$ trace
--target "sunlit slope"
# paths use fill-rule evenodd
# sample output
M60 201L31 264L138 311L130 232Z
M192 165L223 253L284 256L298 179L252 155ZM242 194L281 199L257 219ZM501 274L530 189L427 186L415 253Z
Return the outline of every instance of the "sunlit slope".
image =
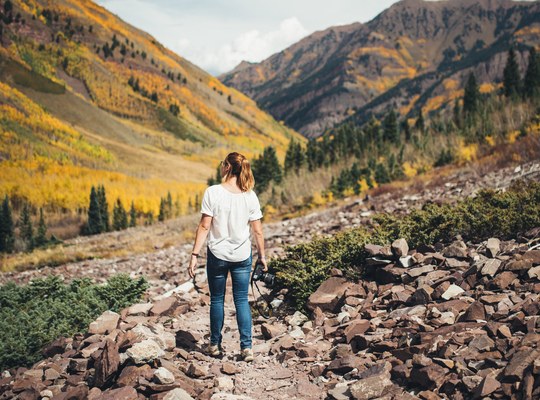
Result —
M233 149L254 157L266 146L274 145L282 157L291 137L301 137L256 107L255 102L233 89L228 88L211 76L161 45L149 35L127 24L101 7L89 1L14 1L11 22L2 22L0 57L1 104L0 113L0 170L2 174L0 193L31 200L35 204L70 210L86 206L90 185L102 182L127 202L135 198L142 208L157 211L160 196L164 196L169 190L185 204L201 192L208 177L213 174L218 160Z

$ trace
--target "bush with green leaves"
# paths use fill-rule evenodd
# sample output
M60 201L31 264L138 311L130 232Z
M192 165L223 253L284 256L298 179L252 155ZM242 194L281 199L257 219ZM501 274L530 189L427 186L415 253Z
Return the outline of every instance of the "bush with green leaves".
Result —
M0 371L14 367L31 365L42 358L41 349L60 336L68 337L77 332L85 332L90 322L107 310L118 311L140 300L149 285L144 278L133 279L126 275L122 274L110 278L104 285L95 284L89 278L77 279L68 284L63 283L61 278L54 276L32 280L29 284L22 286L11 283L0 286Z
M434 244L438 242L449 242L459 234L466 240L481 241L491 237L506 239L514 238L525 231L540 226L540 182L515 182L507 191L482 190L474 197L467 198L453 205L428 203L421 209L404 216L382 214L375 217L375 227L371 229L361 227L342 232L327 238L318 238L308 243L287 247L284 256L271 262L270 266L276 273L277 289L288 288L289 297L297 308L302 309L305 305L308 298L329 275L332 268L336 267L342 270L347 278L354 280L361 276L367 255L363 247L369 243L383 245L388 244L399 238L405 238L413 249L421 244Z

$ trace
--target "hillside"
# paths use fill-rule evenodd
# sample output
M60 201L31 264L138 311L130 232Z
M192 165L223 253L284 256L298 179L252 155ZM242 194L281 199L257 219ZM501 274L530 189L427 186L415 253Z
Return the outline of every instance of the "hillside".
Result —
M160 197L170 192L183 208L204 190L206 179L214 173L217 162L232 148L253 157L269 145L275 146L279 156L283 156L290 138L300 136L257 108L255 102L235 90L226 86L185 59L164 47L148 34L126 23L103 8L88 0L64 0L60 1L34 0L0 2L0 167L1 172L0 195L9 194L16 205L27 199L35 206L58 211L80 210L86 208L91 184L104 184L108 190L110 205L119 196L126 207L132 199L141 213L158 212Z
M427 112L452 104L454 99L461 95L468 73L474 71L484 93L493 91L497 86L492 84L501 79L508 49L514 42L520 51L540 41L540 4L536 2L516 2L508 0L473 1L469 0L443 1L404 0L395 4L367 23L333 27L313 34L284 50L259 63L242 63L232 71L221 76L221 81L249 95L264 109L308 137L319 136L327 129L348 119L360 123L366 122L372 113L383 114L389 106L396 107L402 116L415 116L420 108ZM519 54L519 63L523 69L526 55Z

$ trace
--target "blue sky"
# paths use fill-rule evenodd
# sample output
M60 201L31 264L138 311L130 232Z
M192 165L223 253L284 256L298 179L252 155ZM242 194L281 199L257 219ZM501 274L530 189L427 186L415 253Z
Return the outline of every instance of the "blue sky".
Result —
M214 75L229 71L241 61L260 61L296 42L310 33L332 26L356 22L367 22L397 0L275 0L268 1L256 0L95 0L100 4L124 20L151 34L161 43Z

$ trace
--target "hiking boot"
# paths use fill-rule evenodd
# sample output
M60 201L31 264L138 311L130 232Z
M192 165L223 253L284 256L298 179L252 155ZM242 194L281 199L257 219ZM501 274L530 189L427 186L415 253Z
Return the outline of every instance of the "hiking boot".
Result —
M251 348L246 348L241 351L241 359L246 362L251 362L255 359L254 358L253 352Z
M222 353L221 349L219 345L215 345L210 343L211 344L208 344L205 350L206 354L213 357L218 357L222 355Z

